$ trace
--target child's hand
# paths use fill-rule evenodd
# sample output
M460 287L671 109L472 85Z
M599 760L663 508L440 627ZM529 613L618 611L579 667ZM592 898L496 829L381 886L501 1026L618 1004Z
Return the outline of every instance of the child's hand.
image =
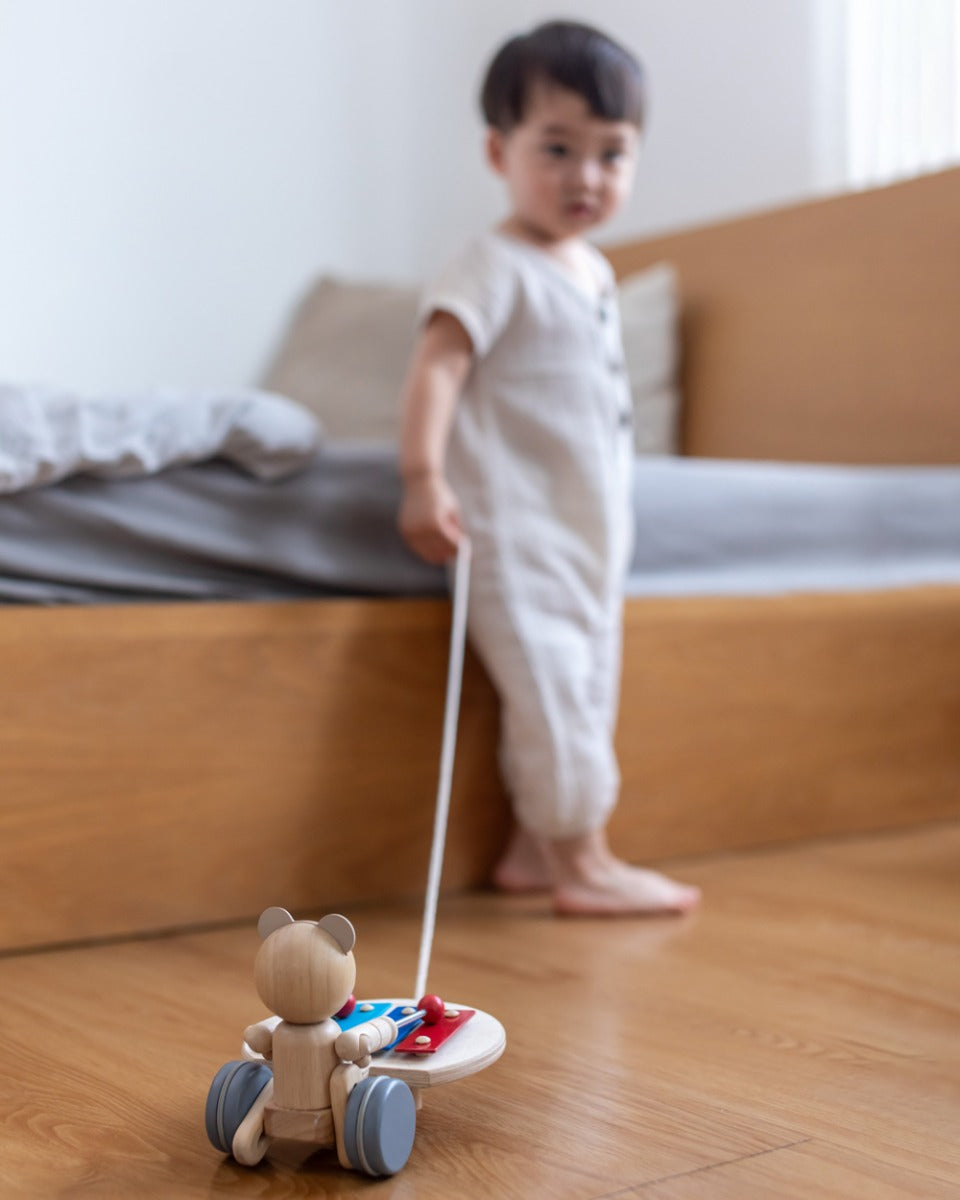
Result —
M456 556L458 543L463 534L459 504L453 491L441 475L432 473L413 477L406 482L398 520L400 532L411 549L428 562L441 564Z

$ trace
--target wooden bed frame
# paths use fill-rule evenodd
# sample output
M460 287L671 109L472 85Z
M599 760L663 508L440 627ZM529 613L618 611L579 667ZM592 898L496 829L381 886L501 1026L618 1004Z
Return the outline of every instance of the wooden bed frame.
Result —
M275 902L296 910L423 895L440 743L449 607L438 601L326 601L4 610L0 632L0 950L246 918ZM651 860L832 833L875 829L960 816L960 588L927 588L827 596L632 600L627 608L620 748L624 790L611 833L627 857ZM888 188L814 203L610 251L619 274L662 259L678 265L684 300L684 450L703 456L854 462L960 463L960 340L955 335L960 306L960 170ZM468 659L444 885L450 890L482 884L504 836L509 815L495 765L497 710L492 689L476 663Z

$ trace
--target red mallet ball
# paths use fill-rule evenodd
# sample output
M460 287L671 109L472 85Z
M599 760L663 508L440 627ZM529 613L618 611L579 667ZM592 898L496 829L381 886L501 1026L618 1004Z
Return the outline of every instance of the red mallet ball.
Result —
M337 1019L343 1019L349 1016L354 1010L356 1006L356 999L354 995L350 994L341 1009L333 1015Z
M417 1004L417 1008L423 1011L423 1019L425 1024L434 1025L438 1023L443 1019L446 1007L444 1001L438 996L434 994L427 994L422 997Z

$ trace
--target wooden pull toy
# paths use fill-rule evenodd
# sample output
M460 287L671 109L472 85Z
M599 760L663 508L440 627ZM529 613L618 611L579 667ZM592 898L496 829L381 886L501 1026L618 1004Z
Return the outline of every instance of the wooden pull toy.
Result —
M206 1100L205 1127L212 1145L245 1166L257 1165L277 1138L335 1148L341 1166L373 1176L393 1175L404 1166L412 1150L422 1090L471 1075L498 1060L507 1042L502 1025L487 1013L453 1004L425 991L443 854L463 660L469 545L465 540L458 554L439 788L416 986L417 1001L397 999L356 1002L352 993L356 976L354 926L343 915L331 914L318 921L296 920L284 908L267 908L257 924L262 942L254 964L255 986L273 1016L246 1028L241 1059L224 1064L214 1077Z

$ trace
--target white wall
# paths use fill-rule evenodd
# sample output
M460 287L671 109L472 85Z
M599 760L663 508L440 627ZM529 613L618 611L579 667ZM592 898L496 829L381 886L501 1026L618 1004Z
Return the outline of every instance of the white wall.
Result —
M254 382L295 299L320 271L356 277L417 281L468 236L500 214L500 190L483 166L475 95L485 61L505 36L548 16L587 17L634 47L648 66L652 87L651 122L634 200L607 238L666 230L809 196L837 184L836 139L841 89L828 50L837 0L592 0L590 6L522 0L194 0L0 0L0 380L48 380L85 389L114 389L158 382L207 387Z

